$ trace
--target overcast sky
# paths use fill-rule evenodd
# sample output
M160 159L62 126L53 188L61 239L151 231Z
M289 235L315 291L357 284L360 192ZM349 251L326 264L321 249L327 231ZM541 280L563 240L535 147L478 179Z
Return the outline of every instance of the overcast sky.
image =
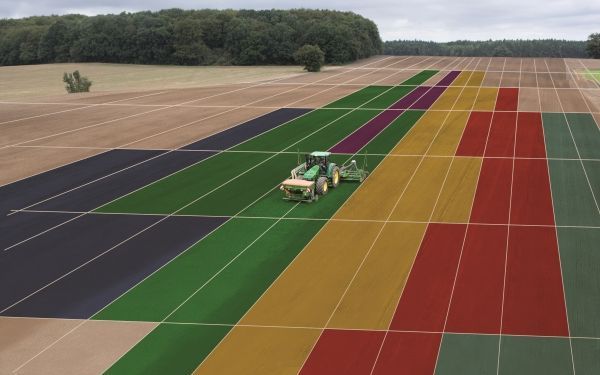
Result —
M600 0L482 0L478 1L462 0L430 0L426 1L408 0L296 0L214 0L210 1L176 0L167 1L149 0L0 0L0 18L17 18L35 15L42 15L76 13L91 15L127 11L154 10L177 7L185 9L200 8L246 8L259 9L304 7L309 8L323 8L354 11L375 21L384 40L399 39L419 39L441 41L464 39L477 40L511 38L554 38L584 40L591 32L600 32Z

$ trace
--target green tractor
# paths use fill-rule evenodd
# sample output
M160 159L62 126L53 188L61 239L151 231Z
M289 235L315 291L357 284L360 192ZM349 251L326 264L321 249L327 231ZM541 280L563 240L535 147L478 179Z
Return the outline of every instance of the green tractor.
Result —
M367 177L368 173L365 168L366 164L366 155L363 168L358 168L356 161L352 160L341 166L329 160L330 152L316 151L305 155L305 161L291 171L291 178L282 182L280 188L284 193L284 199L286 200L311 202L317 200L320 195L326 195L330 188L336 188L341 181L356 181L361 182Z

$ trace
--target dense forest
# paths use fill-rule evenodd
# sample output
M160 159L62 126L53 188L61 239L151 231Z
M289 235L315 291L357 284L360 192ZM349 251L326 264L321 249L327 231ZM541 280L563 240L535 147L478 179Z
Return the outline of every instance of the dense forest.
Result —
M323 10L192 10L170 9L157 12L122 13L117 15L102 15L90 17L81 15L47 16L0 20L0 65L12 65L63 62L94 62L160 64L203 65L219 64L223 65L294 64L294 53L305 44L319 46L325 55L325 63L339 64L381 53L381 41L377 27L372 21L354 13Z
M531 40L522 40L459 41L440 43L431 41L405 40L388 41L384 42L384 54L391 55L416 55L439 56L476 56L529 57L560 57L583 58L589 57L586 51L586 41L576 41L549 39Z

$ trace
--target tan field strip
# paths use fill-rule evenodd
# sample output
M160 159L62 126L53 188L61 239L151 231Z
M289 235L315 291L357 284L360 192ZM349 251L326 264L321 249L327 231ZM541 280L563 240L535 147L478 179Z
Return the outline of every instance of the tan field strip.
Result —
M12 121L27 117L31 117L44 115L50 113L68 110L84 106L83 104L79 105L61 104L43 104L39 103L33 104L22 104L0 103L0 123L10 121ZM0 124L0 129L4 127L4 124Z
M500 87L519 87L520 85L520 73L514 72L504 72L502 75L501 84L500 82Z
M539 112L541 111L539 93L537 88L522 88L519 90L518 105L518 111L528 111Z
M61 340L18 368L18 374L38 374L53 375L76 374L81 375L102 373L131 348L158 325L158 323L134 322L94 321L87 321L75 330L71 331ZM36 353L29 352L30 357Z
M534 73L521 73L520 87L524 88L525 87L533 88L537 88L537 75Z
M0 149L0 180L0 185L7 184L57 167L78 160L96 155L107 150L91 149L70 149L48 148L8 148L4 149Z
M561 105L558 98L557 93L558 90L542 88L540 88L539 91L542 112L562 112Z
M557 94L558 94L560 103L562 103L562 109L566 112L588 112L589 110L585 101L579 90L580 89L570 89L568 90L556 90Z
M501 72L488 72L490 71L486 72L485 77L482 83L482 86L491 87L499 87L502 74Z
M297 100L292 103L289 103L288 106L302 108L318 108L350 94L360 89L360 87L354 86L336 86L329 90L312 96L307 98L294 98Z

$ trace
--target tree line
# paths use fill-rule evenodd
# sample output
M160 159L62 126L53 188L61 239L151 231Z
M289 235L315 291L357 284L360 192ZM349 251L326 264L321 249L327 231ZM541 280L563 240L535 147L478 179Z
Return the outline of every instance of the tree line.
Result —
M381 53L382 44L377 27L373 21L351 12L300 9L290 10L191 10L169 9L156 12L142 12L92 16L75 15L30 17L21 19L0 19L0 65L15 65L62 62L92 62L193 65L221 65L294 64L294 53L306 44L317 46L324 52L324 62L331 64L342 64Z
M528 40L524 39L508 40L503 40L471 41L463 40L441 43L431 41L411 40L403 40L387 41L383 43L384 54L391 55L415 55L438 56L457 56L490 57L496 56L507 57L552 57L575 58L588 58L587 41L581 41L550 39Z

